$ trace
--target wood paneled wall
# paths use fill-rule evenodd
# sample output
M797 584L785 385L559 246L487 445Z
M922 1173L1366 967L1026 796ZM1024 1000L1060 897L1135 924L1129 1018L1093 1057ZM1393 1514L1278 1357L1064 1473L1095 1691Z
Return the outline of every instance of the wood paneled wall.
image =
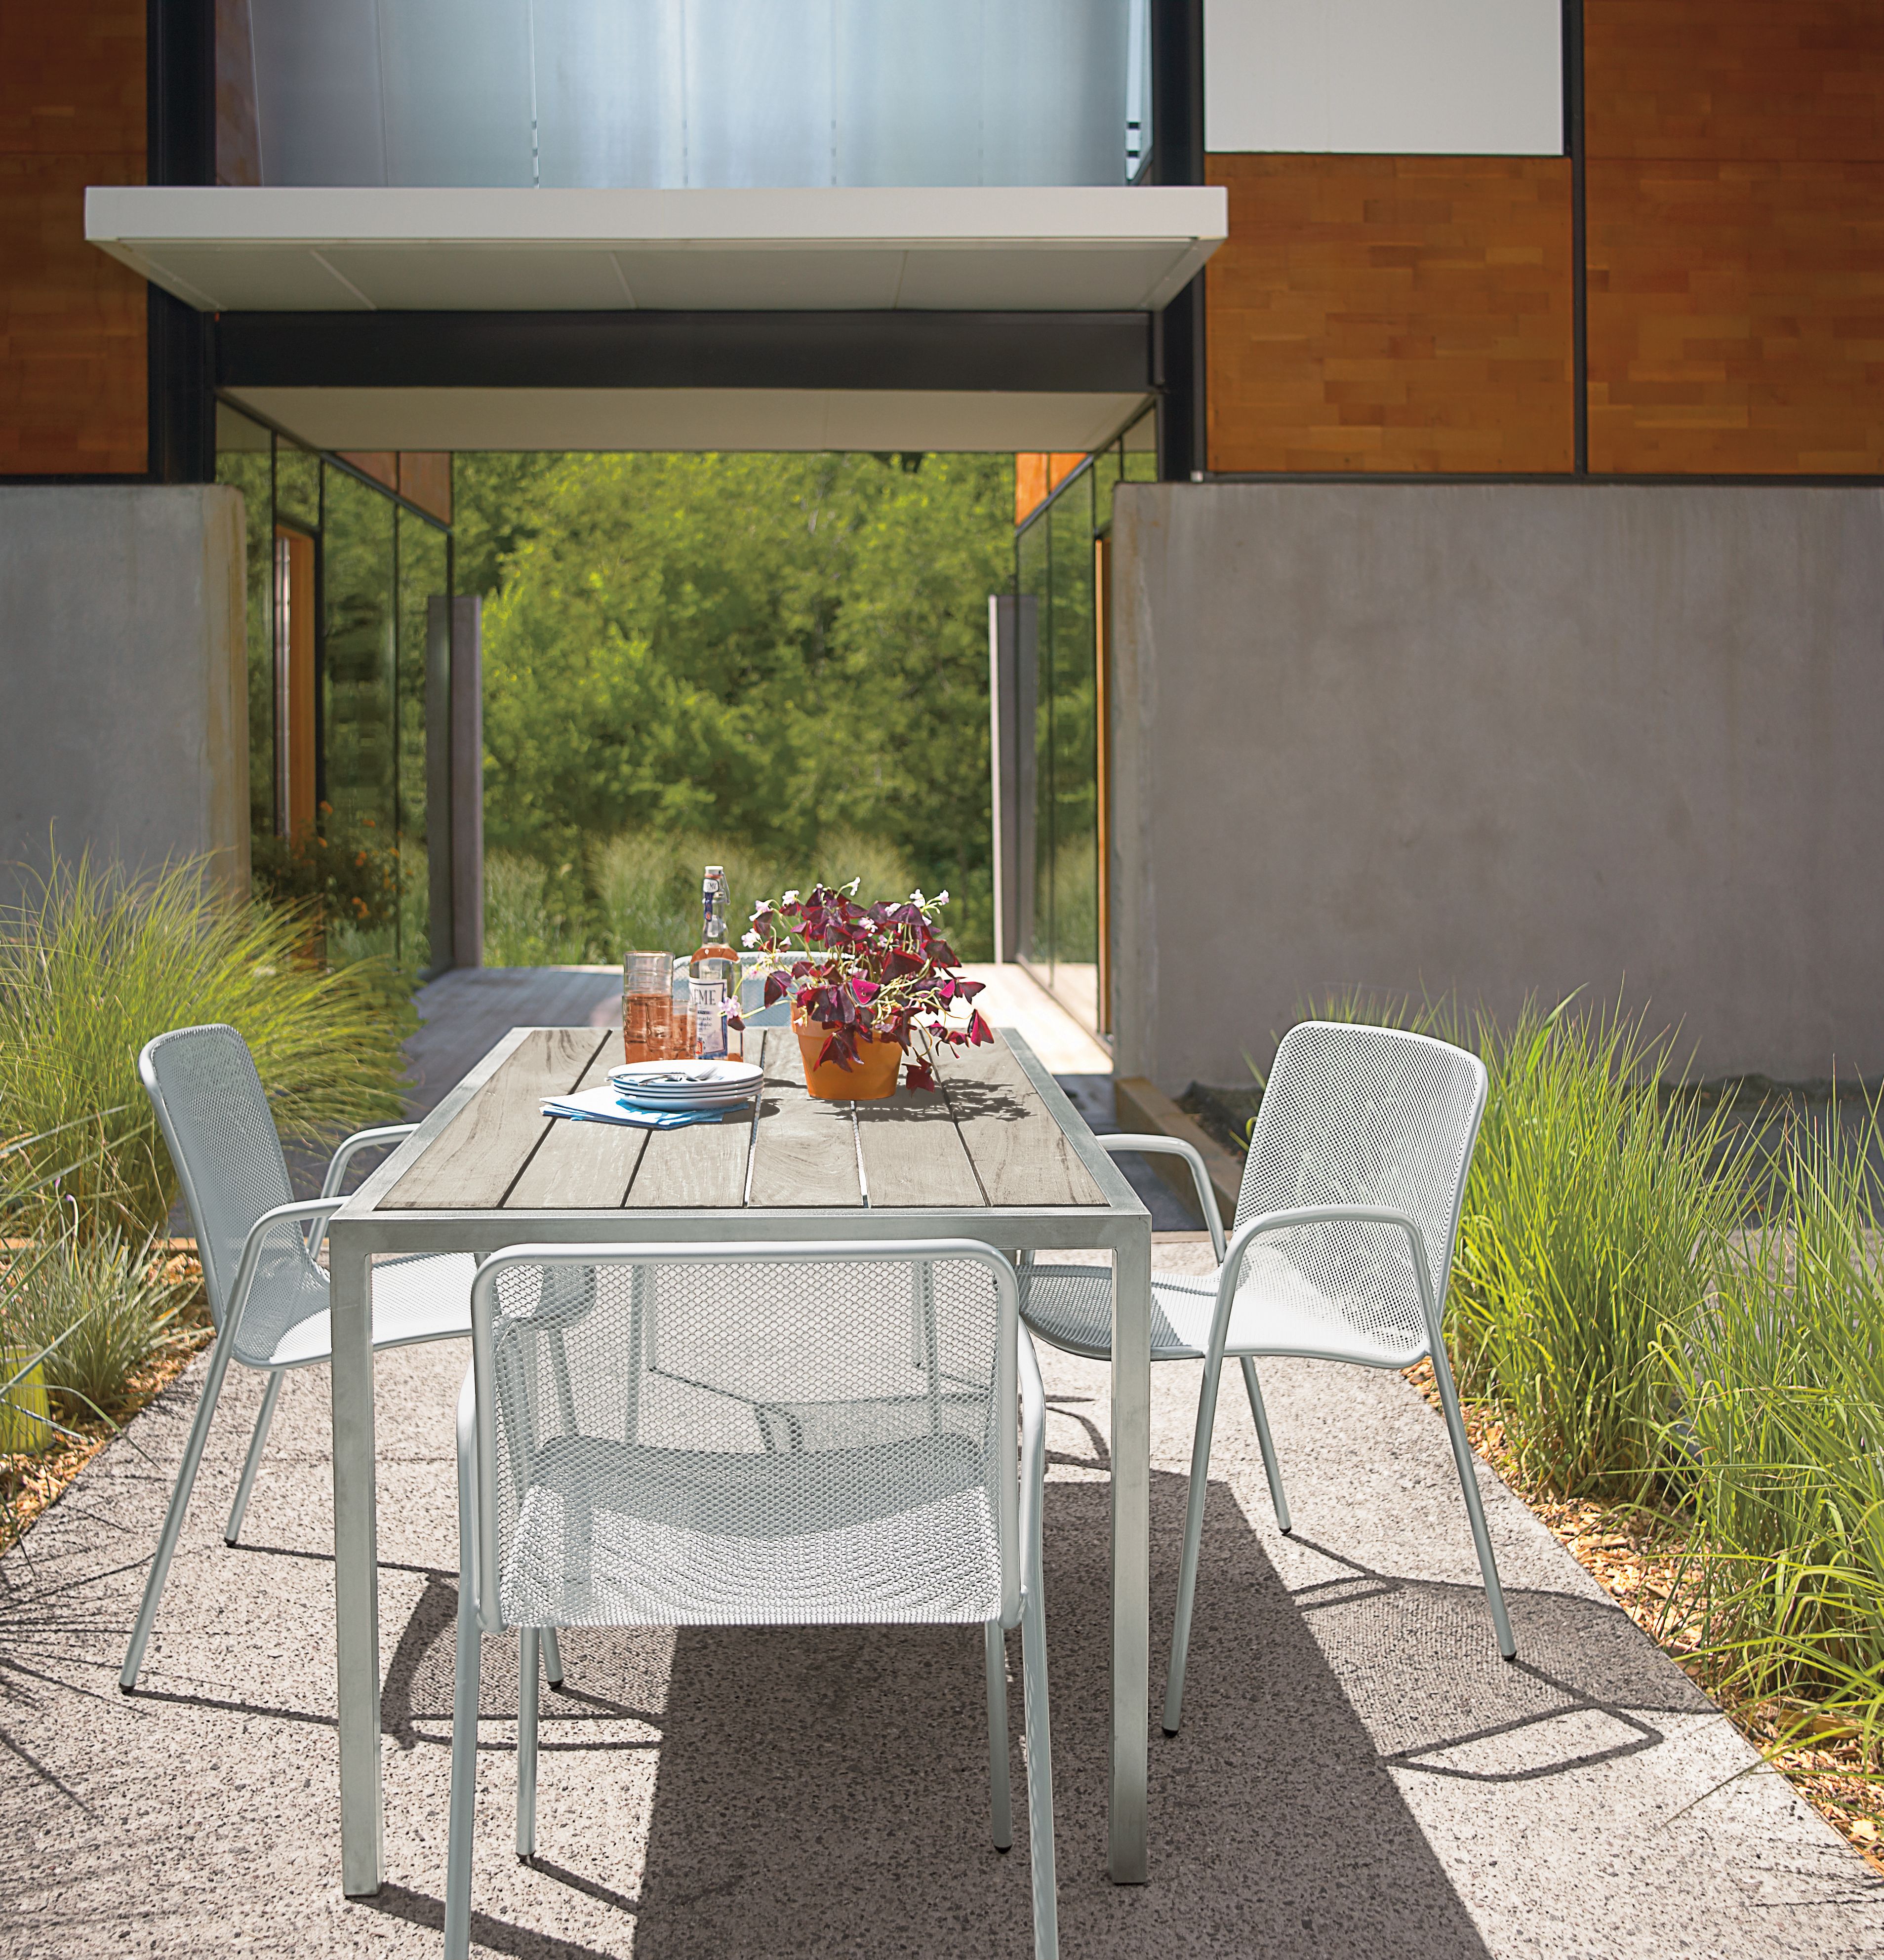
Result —
M1590 468L1597 473L1855 473L1884 472L1884 4L1863 0L1585 0Z
M1085 460L1085 453L1020 453L1015 456L1015 523L1020 524Z
M145 282L84 241L82 195L88 183L143 182L145 162L145 0L90 0L77 8L0 5L0 474L142 473L148 453L146 302Z
M340 458L368 477L447 523L450 523L452 507L452 460L450 452L338 452Z
M1206 282L1210 468L1215 471L1558 472L1573 466L1570 166L1565 159L1218 154L1207 159L1207 178L1230 191L1230 239L1211 261Z

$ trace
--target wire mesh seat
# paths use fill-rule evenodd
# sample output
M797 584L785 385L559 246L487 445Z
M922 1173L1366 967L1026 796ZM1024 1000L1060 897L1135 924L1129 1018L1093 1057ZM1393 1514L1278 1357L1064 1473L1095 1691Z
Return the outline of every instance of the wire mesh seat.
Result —
M1203 1360L1205 1367L1190 1473L1185 1539L1163 1726L1175 1734L1179 1723L1212 1432L1223 1360L1239 1359L1278 1520L1285 1534L1293 1526L1254 1363L1257 1356L1300 1357L1399 1370L1431 1359L1501 1653L1509 1660L1516 1650L1443 1338L1443 1311L1459 1212L1487 1090L1485 1070L1475 1056L1418 1033L1355 1024L1307 1022L1292 1028L1280 1045L1259 1109L1240 1188L1233 1235L1227 1242L1200 1155L1180 1141L1157 1136L1107 1136L1097 1140L1109 1152L1178 1154L1189 1161L1219 1265L1210 1279L1161 1276L1153 1281L1152 1360ZM1106 1268L1023 1264L1020 1276L1021 1317L1048 1343L1093 1359L1111 1357L1112 1278Z
M1001 1255L971 1241L875 1245L517 1247L486 1261L472 1290L473 1360L458 1411L460 1564L445 1945L450 1960L468 1955L481 1632L522 1630L516 1850L534 1855L539 1636L559 1626L955 1624L983 1628L994 1838L1002 1850L1011 1845L1004 1628L1021 1626L1036 1955L1053 1960L1057 1933L1040 1529L1045 1403L1032 1346L1019 1328L1014 1271Z
M122 1689L133 1689L231 1360L270 1376L224 1535L237 1543L286 1371L331 1357L327 1274L316 1260L326 1220L345 1201L339 1194L351 1160L361 1150L406 1137L415 1125L380 1126L347 1137L331 1157L319 1200L295 1202L285 1156L253 1061L239 1032L222 1023L176 1029L155 1037L141 1052L138 1069L173 1160L196 1239L215 1336L208 1373L119 1678ZM469 1335L474 1261L469 1254L394 1261L374 1269L372 1334L376 1349Z

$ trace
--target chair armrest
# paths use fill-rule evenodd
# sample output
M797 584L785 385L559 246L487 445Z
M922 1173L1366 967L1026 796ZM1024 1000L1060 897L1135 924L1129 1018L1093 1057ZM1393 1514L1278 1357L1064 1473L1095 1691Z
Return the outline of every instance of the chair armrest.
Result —
M259 1216L245 1239L234 1285L231 1287L221 1332L233 1341L260 1256L262 1246L271 1230L284 1223L307 1220L317 1220L321 1226L346 1202L341 1198L324 1198L272 1208Z
M468 1367L455 1411L460 1551L460 1580L482 1631L495 1634L503 1630L495 1601L487 1608L481 1596L482 1554L479 1545L479 1516L476 1466L477 1407L475 1362Z
M1254 1239L1267 1233L1315 1223L1348 1222L1386 1225L1404 1230L1411 1243L1415 1268L1430 1339L1436 1348L1443 1342L1437 1303L1434 1297L1423 1234L1409 1215L1388 1208L1370 1206L1322 1206L1294 1208L1259 1215L1238 1229L1230 1242L1219 1271L1217 1299L1213 1319L1210 1356L1220 1361L1244 1253Z
M1201 1155L1193 1145L1179 1139L1159 1134L1131 1134L1101 1135L1095 1139L1109 1154L1134 1153L1171 1155L1184 1158L1191 1169L1200 1210L1210 1233L1214 1255L1220 1265L1226 1255L1225 1238L1219 1209Z
M324 1178L321 1195L323 1200L337 1195L352 1158L360 1150L409 1136L419 1126L414 1123L371 1128L357 1132L343 1140L334 1152ZM326 1220L323 1217L309 1241L310 1257L317 1257L324 1238Z
M351 1160L359 1150L406 1137L419 1127L415 1122L367 1128L348 1137L336 1148L328 1166L320 1195L324 1199L338 1193Z
M1045 1398L1036 1351L1026 1325L1018 1325L1017 1369L1021 1406L1022 1460L1020 1479L1019 1529L1023 1594L1038 1595L1042 1583L1042 1510L1045 1456Z

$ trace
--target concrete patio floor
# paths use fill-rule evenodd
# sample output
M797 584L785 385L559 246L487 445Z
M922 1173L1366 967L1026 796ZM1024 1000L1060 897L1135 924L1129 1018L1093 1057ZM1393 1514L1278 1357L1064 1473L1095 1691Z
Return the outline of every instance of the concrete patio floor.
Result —
M1184 1733L1157 1731L1198 1370L1154 1370L1151 1883L1120 1889L1106 1879L1106 1370L1045 1351L1052 1459L1045 1519L1062 1939L1068 1960L1177 1955L1488 1956L1884 1955L1884 1884L1790 1793L1488 1470L1479 1473L1522 1653L1516 1668L1497 1660L1443 1426L1403 1379L1315 1363L1268 1363L1264 1376L1298 1533L1276 1532L1245 1405L1227 1392L1218 1416ZM454 1344L383 1356L378 1395L387 1885L374 1901L348 1902L339 1890L326 1373L291 1376L239 1550L220 1538L262 1382L234 1370L136 1695L122 1698L115 1677L204 1371L198 1363L94 1463L0 1567L0 1946L8 1955L435 1954L440 1944L456 1590L452 1411L467 1354ZM979 1637L951 1629L571 1633L564 1642L570 1693L546 1698L538 1864L523 1868L513 1852L514 1645L487 1643L473 1936L478 1950L536 1960L1030 1953L1025 1834L1006 1857L988 1844ZM606 972L552 969L449 976L422 994L415 1103L427 1107L512 1023L606 1023L614 1003ZM1103 1064L1049 1017L1036 1029L1084 1109L1104 1122ZM1160 1267L1206 1270L1208 1246L1166 1239ZM997 1004L996 1020L1042 1013L1031 997Z
M1114 1888L1105 1861L1106 1372L1100 1367L1049 1355L1052 1468L1045 1517L1063 1947L1069 1958L1181 1954L1722 1956L1884 1954L1884 1885L1776 1777L1755 1770L1747 1747L1488 1471L1481 1475L1523 1658L1497 1660L1440 1422L1402 1379L1305 1363L1265 1370L1300 1535L1275 1530L1246 1408L1226 1395L1218 1424L1185 1732L1151 1740L1151 1883ZM114 1675L202 1373L201 1362L100 1458L4 1564L0 1945L10 1955L434 1953L441 1927L455 1585L450 1416L465 1353L446 1345L383 1357L380 1403L387 1886L374 1901L347 1902L339 1891L325 1375L291 1376L240 1550L220 1538L260 1379L235 1370L135 1698L119 1696ZM515 1650L488 1643L474 1938L481 1951L520 1956L1028 1954L1031 1949L1024 1840L1006 1857L988 1846L978 1639L954 1630L571 1633L565 1643L571 1694L547 1698L539 1866L522 1867L511 1850ZM1154 1703L1163 1675L1197 1370L1155 1370ZM1159 1263L1196 1269L1208 1247L1163 1243Z

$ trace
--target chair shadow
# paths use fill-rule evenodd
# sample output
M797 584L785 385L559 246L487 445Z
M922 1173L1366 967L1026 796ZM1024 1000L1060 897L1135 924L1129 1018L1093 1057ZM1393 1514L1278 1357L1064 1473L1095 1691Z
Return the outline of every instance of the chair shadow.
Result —
M1382 1572L1297 1532L1295 1545L1325 1559L1336 1569L1329 1579L1297 1588L1293 1595L1379 1748L1383 1761L1398 1768L1485 1783L1532 1781L1636 1755L1666 1739L1644 1713L1708 1713L1714 1704L1642 1635L1618 1606L1578 1595L1520 1588L1507 1592L1520 1649L1516 1662L1504 1664L1492 1650L1489 1612L1478 1586L1411 1579ZM1419 1657L1411 1668L1382 1666L1378 1658L1404 1651Z
M1500 1660L1481 1591L1379 1571L1332 1544L1297 1536L1290 1549L1327 1567L1327 1577L1284 1578L1223 1483L1208 1491L1183 1730L1168 1738L1157 1729L1182 1523L1185 1480L1154 1472L1150 1885L1117 1888L1106 1877L1109 1488L1101 1480L1048 1485L1045 1542L1061 1936L1067 1951L1098 1956L1183 1950L1298 1959L1365 1951L1485 1960L1488 1950L1395 1780L1409 1771L1488 1783L1525 1783L1641 1753L1663 1740L1649 1716L1712 1707L1615 1608L1571 1594L1514 1589L1508 1594L1521 1659ZM563 1638L570 1692L543 1697L546 1754L589 1752L659 1748L644 1853L635 1869L596 1832L579 1789L560 1796L546 1763L536 1873L632 1917L641 1960L885 1952L1028 1955L1033 1949L1017 1635L1010 1636L1010 1742L1017 1842L1005 1857L989 1842L981 1640L973 1628L573 1630ZM449 1739L455 1589L443 1577L429 1583L388 1669L383 1727L402 1748ZM508 1752L516 1701L515 1643L485 1643L484 1713L500 1724L483 1746ZM581 1948L504 1944L527 1936L507 1925L475 1936L501 1952L578 1955ZM622 1741L621 1723L646 1724L648 1738Z
M614 1956L575 1942L533 1930L474 1910L469 1920L472 1947L513 1956L514 1960L614 1960ZM436 1897L401 1885L387 1883L376 1895L348 1900L354 1908L378 1913L442 1934L444 1920L444 1903Z
M1005 1857L990 1844L981 1642L974 1629L917 1628L681 1630L675 1638L654 1803L638 1887L637 1956L727 1956L894 1952L1026 1955L1033 1951L1017 1635L1010 1637L1010 1727L1017 1842ZM1122 1955L1182 1949L1293 1956L1369 1950L1481 1960L1487 1951L1303 1617L1227 1494L1213 1508L1211 1615L1240 1656L1237 1669L1211 1668L1182 1736L1153 1739L1150 1793L1152 1884L1115 1887L1106 1876L1109 1490L1096 1481L1048 1486L1045 1542L1061 1937L1067 1952ZM1161 1688L1184 1481L1156 1478L1160 1569L1154 1580L1154 1684ZM539 1815L539 1843L587 1887L609 1882L606 1850L546 1799Z

